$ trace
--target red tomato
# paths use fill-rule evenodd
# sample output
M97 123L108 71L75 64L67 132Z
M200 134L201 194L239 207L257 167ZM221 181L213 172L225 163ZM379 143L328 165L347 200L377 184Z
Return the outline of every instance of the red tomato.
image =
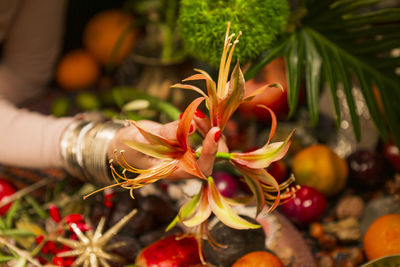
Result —
M9 182L5 180L0 178L0 200L7 196L14 194L16 190L15 189ZM0 215L3 216L8 210L12 204L13 203L10 203L0 208Z
M269 116L268 111L262 108L258 108L257 105L262 104L272 109L278 117L285 117L288 113L289 110L287 96L287 87L285 63L283 58L276 58L263 68L259 75L252 79L246 82L245 86L246 94L247 95L267 84L273 83L277 83L281 84L284 90L273 87L265 89L262 93L258 95L251 100L241 104L239 109L243 115L250 116L254 115L258 118L262 120Z

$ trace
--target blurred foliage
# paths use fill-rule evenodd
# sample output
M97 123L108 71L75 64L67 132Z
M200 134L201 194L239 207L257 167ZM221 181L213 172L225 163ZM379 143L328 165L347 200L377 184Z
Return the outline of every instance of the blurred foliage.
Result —
M361 133L361 129L355 101L352 92L354 81L358 84L364 97L372 118L383 139L387 140L390 131L396 143L400 145L400 105L400 86L398 73L400 65L400 57L393 52L399 49L400 41L400 8L390 7L389 1L381 0L303 0L292 14L288 27L288 32L279 36L278 40L255 61L246 73L246 79L252 78L266 65L276 57L284 56L286 62L288 74L288 97L291 116L296 112L301 80L305 75L308 107L314 126L318 121L318 104L321 85L327 84L331 92L335 109L337 126L340 122L340 113L337 92L338 88L343 87L352 120L355 135L359 140Z
M287 0L249 0L245 1L241 0L181 0L178 22L179 30L184 43L185 49L194 57L210 64L218 67L221 56L225 33L228 21L232 22L230 32L237 34L241 31L242 35L235 51L232 62L239 60L243 64L252 59L260 55L260 52L268 48L276 38L277 35L283 31L287 21L289 13L289 4Z

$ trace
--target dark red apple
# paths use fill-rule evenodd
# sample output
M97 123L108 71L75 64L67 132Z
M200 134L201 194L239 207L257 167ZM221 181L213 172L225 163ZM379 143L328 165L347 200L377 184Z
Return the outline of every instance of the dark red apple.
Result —
M289 219L295 223L300 226L306 226L310 223L319 219L322 215L326 209L327 203L325 196L321 193L315 189L311 187L303 185L296 193L295 197L286 203L280 206L281 212L286 215Z
M385 157L387 160L391 165L395 171L400 172L400 149L391 141L384 145L384 151Z
M154 243L147 247L142 250L136 259L136 265L139 267L151 267L155 266L170 267L186 267L198 264L202 264L199 256L198 243L194 236L186 235L172 235Z
M288 170L285 164L282 160L280 160L278 161L273 162L268 166L267 170L276 180L279 184L285 181L288 177Z
M364 189L365 188L373 189L377 187L382 186L384 182L387 177L386 168L384 158L376 152L364 149L359 149L352 153L347 159L349 168L349 182L356 187Z

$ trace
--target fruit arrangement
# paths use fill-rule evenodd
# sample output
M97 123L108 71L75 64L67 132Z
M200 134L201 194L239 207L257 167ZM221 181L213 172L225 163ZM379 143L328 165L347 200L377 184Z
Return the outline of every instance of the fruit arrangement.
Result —
M72 181L68 177L54 187L48 186L41 198L35 199L24 189L17 191L6 181L0 181L0 225L1 261L13 265L98 266L235 266L356 266L383 257L400 254L400 203L399 150L391 141L374 150L360 149L343 158L331 147L315 140L304 142L305 130L280 132L277 128L277 118L286 118L289 112L286 67L283 58L278 58L268 64L258 78L245 82L238 63L230 74L233 51L238 41L227 31L218 81L213 81L212 76L201 70L173 87L193 90L202 95L190 103L178 119L178 110L158 99L133 90L114 90L105 94L86 92L74 94L76 105L81 110L98 110L111 101L121 112L109 109L102 111L110 117L130 118L132 126L137 128L151 145L125 141L131 148L161 159L162 163L149 170L137 170L126 163L123 153L118 154L120 166L109 165L116 182L101 193L90 185ZM102 72L111 66L117 67L132 49L137 33L132 27L135 19L120 11L113 10L97 15L89 22L84 34L84 50L72 51L60 60L56 78L59 85L68 91L78 91L102 84L109 86L114 81L100 78ZM207 120L209 127L219 127L227 139L230 152L219 152L213 173L207 177L198 168L196 161L201 155L201 150L194 150L204 132L196 128L198 136L189 137L190 124L194 116ZM166 121L165 117L159 116L160 111L168 117L180 121L175 140L168 140L147 131L136 121L149 118ZM198 179L197 191L188 195L183 188L194 186L189 182L165 182L164 178L179 168ZM53 103L52 112L58 116L67 115L69 98L60 98ZM187 82L204 79L207 93ZM1 169L8 181L13 181L14 175L6 169ZM265 126L261 121L269 121L269 136L265 144ZM206 116L198 107L204 101L209 112ZM222 137L220 131L214 137L216 142ZM291 128L296 117L287 123ZM253 212L250 217L245 214L249 209ZM299 87L298 100L303 97ZM119 185L131 192L121 190ZM272 142L278 138L283 141Z

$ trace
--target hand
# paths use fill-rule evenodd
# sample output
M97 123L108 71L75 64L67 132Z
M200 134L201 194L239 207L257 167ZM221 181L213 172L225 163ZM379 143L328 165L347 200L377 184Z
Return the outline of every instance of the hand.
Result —
M125 140L134 140L139 142L148 143L146 139L139 132L136 127L124 127L118 131L116 135L110 144L108 150L108 159L115 159L121 150L125 150L124 155L129 163L140 169L147 169L158 164L161 160L144 154L129 147L122 142ZM219 151L224 152L228 151L225 141L225 139L222 135L216 143L215 136L220 129L216 127L210 129L208 120L197 118L192 124L194 130L190 133L194 133L195 129L202 129L201 133L205 135L202 146L202 152L198 160L198 164L203 173L207 176L211 175L213 168L216 153ZM143 127L152 132L174 141L176 138L176 132L179 121L175 121L164 125L153 121L141 121L140 123ZM182 170L178 169L168 179L173 180L189 178L195 178ZM204 133L204 129L208 129L208 133ZM116 156L113 151L117 151Z

